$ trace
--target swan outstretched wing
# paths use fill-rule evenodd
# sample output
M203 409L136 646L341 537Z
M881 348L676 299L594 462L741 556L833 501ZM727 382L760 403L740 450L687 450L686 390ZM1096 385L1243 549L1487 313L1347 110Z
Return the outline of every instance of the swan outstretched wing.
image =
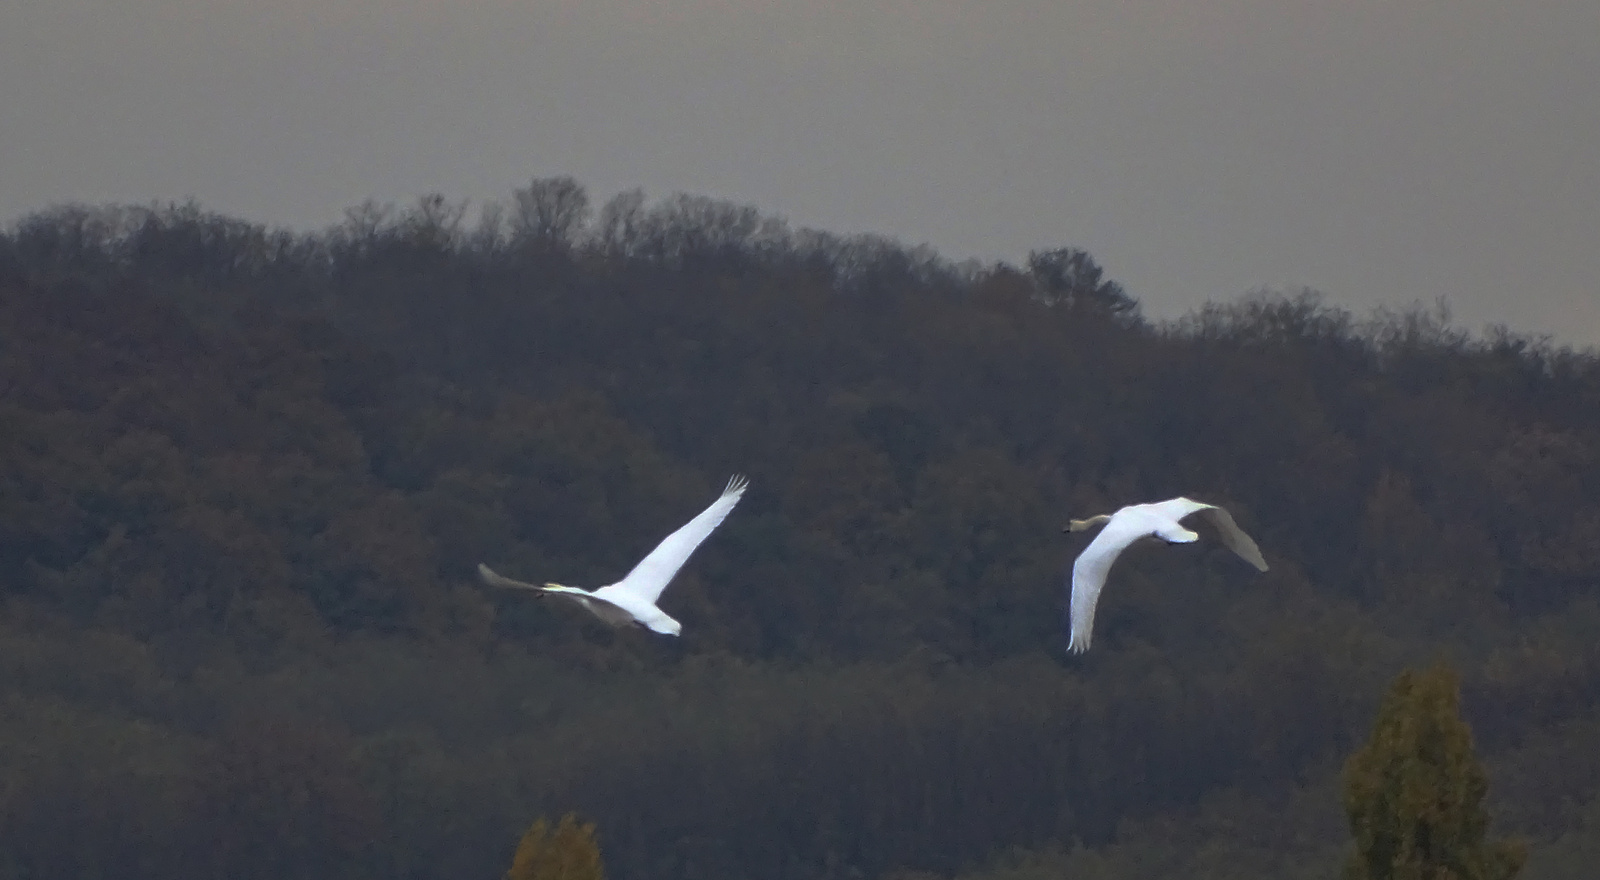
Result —
M1135 518L1117 518L1113 516L1102 531L1090 542L1074 561L1070 583L1070 627L1069 650L1080 654L1089 648L1098 597L1105 583L1108 572L1122 551L1138 539L1152 533L1147 523Z
M1196 501L1185 497L1178 497L1151 506L1178 521L1194 512L1201 512L1208 517L1216 528L1224 544L1260 571L1266 572L1268 567L1258 547L1251 537L1240 528L1226 509L1217 506Z
M1218 530L1223 543L1261 572L1268 571L1268 566L1254 540L1237 525L1229 512L1222 508L1208 505L1204 511Z
M702 512L665 539L630 571L620 582L596 592L624 592L653 605L670 581L697 548L725 519L738 502L749 483L742 475L733 475L721 496Z

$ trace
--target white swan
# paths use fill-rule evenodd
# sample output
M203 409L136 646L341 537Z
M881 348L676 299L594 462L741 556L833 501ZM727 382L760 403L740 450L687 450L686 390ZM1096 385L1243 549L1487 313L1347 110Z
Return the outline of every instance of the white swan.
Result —
M541 586L506 578L480 562L478 570L483 581L491 586L526 589L570 598L607 624L620 627L635 622L655 632L675 636L681 634L681 624L658 608L655 603L667 585L694 551L725 520L749 484L743 476L734 474L720 497L702 512L665 539L619 582L592 591L551 583Z
M1183 527L1179 521L1194 512L1205 511L1228 547L1262 572L1269 570L1255 542L1241 530L1227 511L1219 507L1180 497L1160 502L1127 506L1110 515L1102 514L1082 520L1071 520L1065 531L1078 532L1104 522L1105 527L1082 551L1073 564L1070 591L1070 651L1081 653L1089 649L1096 603L1110 568L1123 550L1141 538L1156 537L1171 543L1187 543L1197 540L1198 534Z

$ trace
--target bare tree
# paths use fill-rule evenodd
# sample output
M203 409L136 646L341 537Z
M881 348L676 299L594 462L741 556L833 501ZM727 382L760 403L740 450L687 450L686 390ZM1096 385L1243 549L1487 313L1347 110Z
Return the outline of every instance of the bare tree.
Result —
M570 247L585 230L591 214L588 194L582 185L569 176L533 179L527 187L514 191L515 213L512 219L514 238L560 249Z
M346 209L344 221L329 231L328 238L333 243L331 249L337 256L359 258L367 256L374 252L393 225L394 206L389 203L380 203L369 199L356 206Z
M607 253L624 256L631 255L638 243L645 215L644 207L645 197L643 190L636 187L617 194L602 207L599 220L599 242L601 249Z
M462 234L462 222L467 206L466 200L453 203L437 192L420 196L415 206L404 212L400 219L400 227L404 240L415 246L438 251L452 251L459 245Z

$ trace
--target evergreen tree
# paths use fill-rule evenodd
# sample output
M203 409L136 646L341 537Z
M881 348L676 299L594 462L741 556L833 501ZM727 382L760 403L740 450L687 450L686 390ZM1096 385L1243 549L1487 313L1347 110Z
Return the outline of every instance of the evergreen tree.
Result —
M552 831L547 820L541 816L525 833L514 855L512 868L504 875L504 880L604 880L604 871L594 833L594 825L579 822L574 813L567 813Z
M1381 707L1369 743L1347 761L1343 772L1345 805L1355 844L1345 866L1345 880L1510 880L1521 868L1527 856L1521 843L1513 840L1485 841L1489 817L1482 803L1488 787L1485 773L1475 754L1469 726L1459 717L1459 680L1454 670L1442 663L1420 674L1407 669L1396 679Z

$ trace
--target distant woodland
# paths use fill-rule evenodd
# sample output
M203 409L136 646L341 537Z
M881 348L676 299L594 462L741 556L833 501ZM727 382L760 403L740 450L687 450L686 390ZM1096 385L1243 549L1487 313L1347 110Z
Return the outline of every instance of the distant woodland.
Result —
M611 880L988 880L1337 877L1349 839L1338 791L1338 767L1368 734L1383 690L1402 667L1444 660L1461 672L1463 708L1488 769L1495 830L1528 840L1530 880L1591 878L1600 859L1600 357L1501 329L1463 331L1440 306L1354 315L1309 292L1260 292L1157 323L1082 250L1036 251L1023 264L955 262L890 239L799 229L750 207L685 194L652 201L630 190L599 204L571 178L546 178L480 210L433 194L406 206L364 204L319 233L285 232L188 205L55 207L13 222L0 243L0 878L500 878L531 821L574 811L595 829ZM1062 579L1086 536L1061 534L1066 520L1182 493L1229 507L1272 565L1260 575L1215 541L1130 551L1111 573L1088 655L1065 653ZM708 503L734 471L750 474L751 491L662 597L683 637L610 629L568 604L479 586L478 562L520 579L601 587Z

